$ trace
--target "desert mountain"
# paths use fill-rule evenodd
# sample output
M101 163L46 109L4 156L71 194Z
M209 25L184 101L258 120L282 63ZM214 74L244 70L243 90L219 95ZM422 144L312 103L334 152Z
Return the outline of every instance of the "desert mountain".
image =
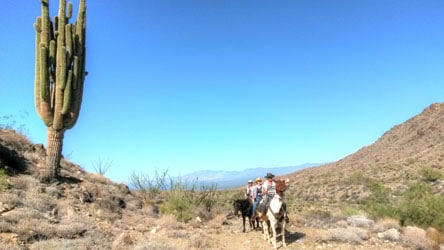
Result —
M423 110L424 111L403 123L395 126L384 134L373 144L362 148L356 152L336 162L317 167L305 169L288 175L294 182L293 190L297 195L297 197L313 201L326 202L338 202L348 200L356 200L367 194L366 180L377 180L395 192L400 192L406 189L408 184L421 178L420 172L424 169L432 169L439 172L444 173L444 103L435 103ZM444 193L444 183L439 181L434 184L435 192Z

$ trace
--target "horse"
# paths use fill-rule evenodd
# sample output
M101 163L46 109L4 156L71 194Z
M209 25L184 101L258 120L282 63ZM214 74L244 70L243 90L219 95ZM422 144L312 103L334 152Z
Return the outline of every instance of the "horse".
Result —
M276 239L277 235L276 230L277 225L280 224L282 239L282 243L285 248L286 246L285 236L286 218L286 210L284 206L283 197L283 192L287 189L289 181L288 179L284 180L276 180L276 193L273 198L272 198L266 211L266 221L264 221L268 223L263 223L264 231L264 238L273 245L274 249L277 249ZM271 234L270 236L269 228L271 228Z
M253 205L250 199L248 198L246 199L238 199L233 201L234 214L239 216L242 215L243 223L243 232L245 232L245 226L246 216L248 219L248 221L250 225L250 229L255 229L255 225L252 221L251 219L253 215L252 210L252 205Z

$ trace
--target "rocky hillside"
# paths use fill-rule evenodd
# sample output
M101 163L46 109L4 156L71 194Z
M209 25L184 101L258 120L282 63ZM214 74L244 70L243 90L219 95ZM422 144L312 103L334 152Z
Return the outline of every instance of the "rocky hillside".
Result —
M362 148L358 151L336 162L318 167L309 168L287 176L295 181L291 191L297 198L326 204L344 201L355 201L369 195L368 180L375 180L389 188L395 193L399 193L406 189L409 184L422 178L421 173L424 169L444 174L444 103L436 103L426 108L423 112L386 132L373 144ZM444 194L444 183L442 179L432 183L434 192Z

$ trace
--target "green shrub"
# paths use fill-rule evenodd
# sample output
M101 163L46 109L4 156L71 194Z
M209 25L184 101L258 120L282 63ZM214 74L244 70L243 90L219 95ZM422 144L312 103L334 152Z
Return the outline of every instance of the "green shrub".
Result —
M346 204L348 205L343 205L341 208L341 215L347 217L354 215L358 215L360 213L360 209L356 207L351 205L352 204Z
M371 195L361 201L364 206L364 208L368 213L377 218L388 217L397 217L397 209L394 207L393 202L390 198L391 194L390 192L391 190L383 185L381 182L370 178L367 178L366 186L371 190Z
M419 182L410 186L403 197L399 207L400 213L400 220L402 225L415 225L423 227L434 227L442 231L444 230L444 198L440 195L432 194L430 188L424 183Z
M419 172L422 177L424 181L429 182L433 182L438 180L442 178L443 176L442 172L441 172L438 170L431 167L428 167L421 169Z
M183 198L183 193L175 193L173 194L168 196L166 200L159 208L162 213L168 214L172 214L180 221L186 222L192 219L193 217L193 213L194 207L192 203L188 200Z
M5 169L0 169L0 191L4 191L6 189L7 185L7 175Z
M369 178L362 176L364 175L360 172L353 172L348 178L346 181L347 184L352 185L364 185L369 182Z
M165 202L160 207L160 212L168 214L173 214L179 220L185 222L191 220L194 216L198 216L198 212L203 209L207 212L210 212L216 203L216 185L211 185L199 184L196 179L190 182L184 182L179 178L177 179L170 179L169 191L165 193Z

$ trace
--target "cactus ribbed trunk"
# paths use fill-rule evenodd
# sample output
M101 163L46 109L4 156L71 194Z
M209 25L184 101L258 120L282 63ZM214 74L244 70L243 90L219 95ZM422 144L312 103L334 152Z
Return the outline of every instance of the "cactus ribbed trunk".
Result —
M84 81L86 74L85 68L86 48L85 44L86 38L86 0L80 0L77 19L73 24L68 23L72 15L72 2L66 4L66 0L59 0L59 9L58 14L52 22L49 16L49 0L41 0L41 16L37 17L34 27L36 31L34 94L35 106L38 114L48 128L48 138L46 166L41 179L50 182L54 180L58 173L62 150L64 132L74 126L79 116L82 100Z
M46 164L46 172L42 176L44 180L50 181L53 177L58 175L59 167L61 158L61 154L63 147L63 139L65 130L56 130L50 127L48 129L47 141Z

